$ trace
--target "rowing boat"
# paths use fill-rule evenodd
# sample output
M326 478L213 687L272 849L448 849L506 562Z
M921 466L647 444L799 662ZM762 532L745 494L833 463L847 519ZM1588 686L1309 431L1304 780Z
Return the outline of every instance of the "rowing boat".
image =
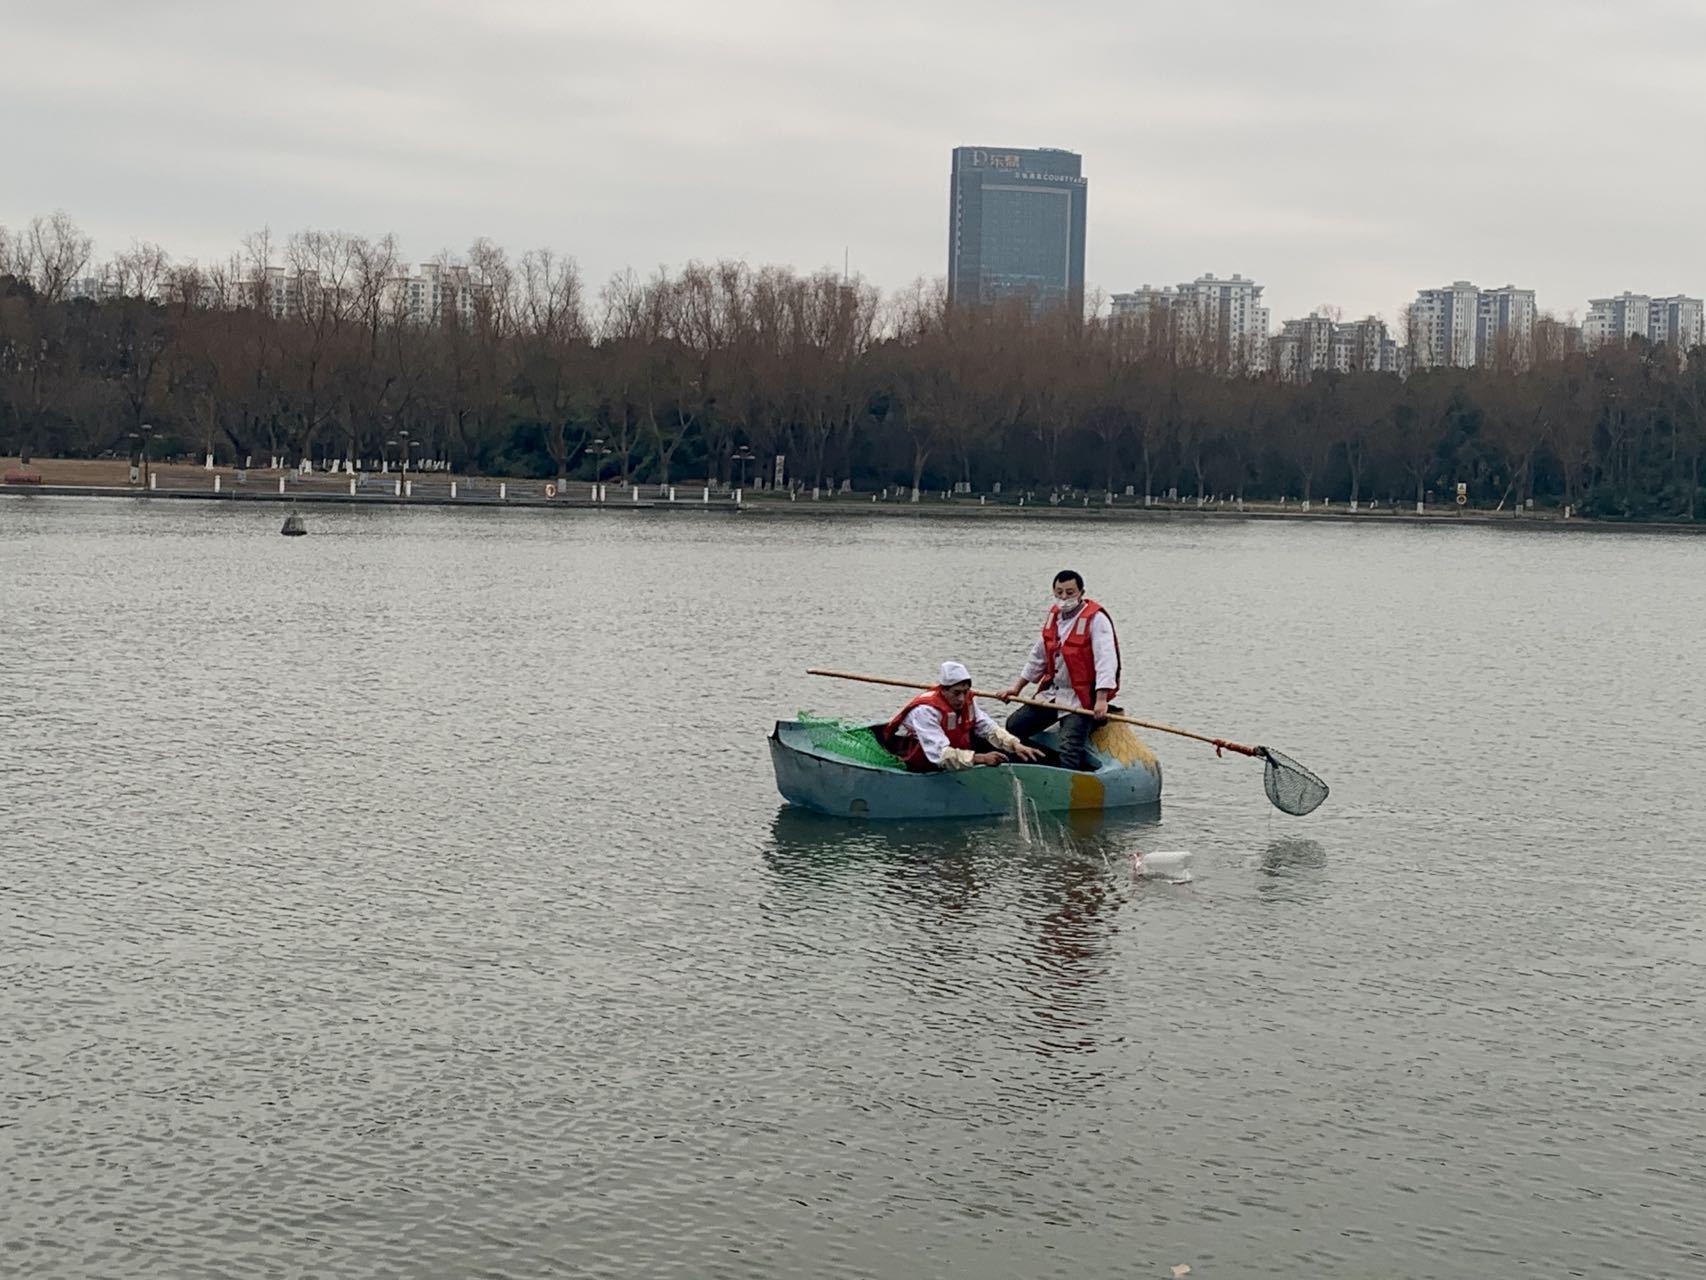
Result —
M979 817L1012 812L1015 806L1014 782L1039 812L1128 808L1159 804L1162 778L1160 763L1132 730L1122 724L1103 724L1091 735L1090 748L1097 768L1081 772L1043 764L1013 764L951 772L909 773L847 757L826 748L806 721L777 721L769 741L778 790L789 803L825 814L884 820ZM1052 746L1053 729L1035 739L1038 746Z

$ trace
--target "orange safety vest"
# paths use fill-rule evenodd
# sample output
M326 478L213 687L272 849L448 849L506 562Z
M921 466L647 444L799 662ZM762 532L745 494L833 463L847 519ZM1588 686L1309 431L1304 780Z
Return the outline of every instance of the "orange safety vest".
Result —
M1079 614L1073 621L1063 644L1058 633L1059 605L1051 609L1043 629L1042 638L1046 653L1047 671L1044 687L1052 686L1058 660L1063 656L1070 684L1084 708L1093 708L1096 695L1096 676L1094 652L1089 630L1092 620L1098 615L1107 616L1111 631L1113 627L1111 616L1096 602L1086 599ZM1110 692L1110 698L1117 692L1120 674L1119 642L1115 630L1113 634L1116 655L1115 686Z
M932 706L939 712L942 728L950 746L961 749L970 749L976 716L974 699L968 697L962 710L955 712L938 686L909 702L887 725L883 736L889 747L911 771L927 771L940 767L928 760L918 739L909 732L898 733L906 718L914 709L924 705Z

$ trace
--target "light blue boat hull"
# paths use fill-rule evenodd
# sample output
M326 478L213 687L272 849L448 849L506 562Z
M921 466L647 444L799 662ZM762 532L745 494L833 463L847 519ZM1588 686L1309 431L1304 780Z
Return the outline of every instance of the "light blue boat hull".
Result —
M1094 811L1158 805L1162 780L1159 762L1125 764L1096 752L1100 765L1095 771L1073 771L1050 766L1018 764L961 771L918 774L882 769L845 759L814 747L805 728L798 721L777 721L769 742L778 789L788 803L829 815L884 820L981 817L1010 813L1014 810L1013 782L1016 778L1039 812Z

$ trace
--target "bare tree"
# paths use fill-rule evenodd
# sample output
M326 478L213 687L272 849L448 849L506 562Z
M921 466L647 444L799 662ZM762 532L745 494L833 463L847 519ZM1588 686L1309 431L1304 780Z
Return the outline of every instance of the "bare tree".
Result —
M154 299L158 298L171 270L171 258L159 245L147 242L134 242L130 249L116 254L105 270L105 279L115 296Z
M607 450L615 454L621 484L629 483L639 419L639 399L648 357L646 346L646 289L630 269L613 276L600 292L599 357L594 385L598 395L598 421L603 427Z
M1286 390L1284 439L1286 455L1295 467L1302 482L1301 496L1306 511L1313 501L1315 482L1325 468L1336 444L1335 425L1339 417L1343 376L1330 370L1320 372L1304 387Z
M1363 372L1349 375L1341 390L1336 438L1345 458L1350 484L1349 501L1354 512L1361 504L1363 480L1372 454L1383 444L1389 446L1394 410L1401 393L1401 384L1396 374Z
M1678 455L1678 477L1683 491L1684 517L1691 521L1697 520L1703 477L1702 467L1706 457L1706 347L1695 347L1678 365L1674 386L1677 413Z
M365 250L356 237L337 231L310 231L293 234L287 245L286 309L295 322L287 330L288 369L298 428L296 442L304 458L312 460L321 429L334 422L341 406L339 375L347 355L346 344L361 304L357 286Z
M1405 385L1405 394L1397 409L1395 447L1404 468L1414 483L1414 495L1417 513L1423 513L1427 481L1440 446L1443 428L1454 412L1458 386L1455 369L1443 368L1414 374Z
M277 300L273 297L274 273L274 250L270 228L263 228L245 237L241 254L233 256L232 264L236 278L234 303L248 305L258 311L270 313L274 311Z
M46 218L34 217L20 239L22 248L14 248L12 255L22 274L29 281L43 301L51 304L64 299L73 283L85 273L92 256L92 241L61 209Z
M567 438L588 372L586 359L589 334L582 280L575 260L542 248L525 254L520 261L518 308L516 384L542 426L546 448L562 481L587 438L584 430L572 447Z

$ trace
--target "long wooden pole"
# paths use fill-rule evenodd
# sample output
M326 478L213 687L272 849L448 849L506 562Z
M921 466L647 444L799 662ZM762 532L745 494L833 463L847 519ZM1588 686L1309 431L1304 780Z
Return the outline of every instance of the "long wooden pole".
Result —
M1110 712L1106 719L1194 740L1214 746L1217 751L1226 750L1253 757L1263 755L1262 750L1171 726ZM898 680L864 674L809 668L807 674L818 676L917 690L930 690L937 685ZM1094 718L1094 710L1075 706L1064 706L1048 701L1017 695L1010 698L984 691L972 690L971 696L1023 704L1061 713L1072 713Z

